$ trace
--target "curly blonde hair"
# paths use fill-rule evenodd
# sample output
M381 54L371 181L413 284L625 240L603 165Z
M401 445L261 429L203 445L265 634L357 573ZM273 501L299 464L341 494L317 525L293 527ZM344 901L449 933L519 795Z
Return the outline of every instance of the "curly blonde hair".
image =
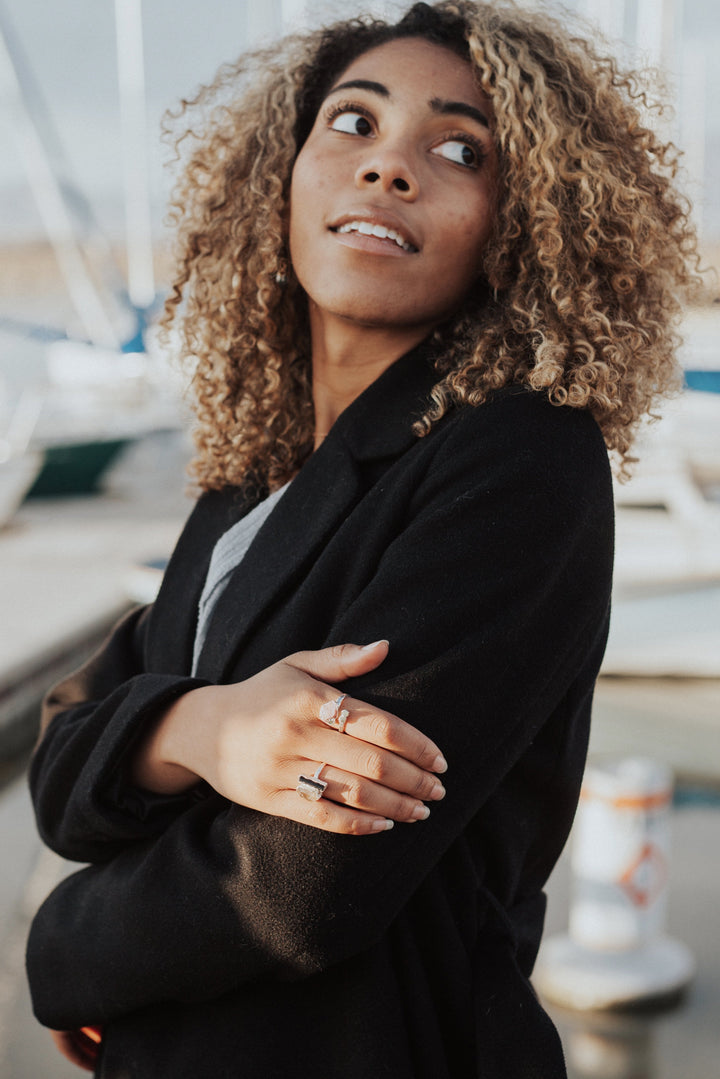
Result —
M313 436L309 329L305 296L285 259L291 169L327 92L351 61L375 46L403 37L420 37L454 50L473 65L479 85L494 104L500 180L494 228L484 255L485 276L448 324L438 328L438 377L427 411L414 428L421 437L452 407L479 404L510 382L545 393L553 403L591 410L625 473L636 427L658 396L678 386L675 331L682 299L697 283L697 248L687 204L674 187L679 155L642 122L647 100L641 82L547 16L504 4L449 0L432 5L415 4L398 24L359 18L284 40L227 66L172 118L186 128L175 144L186 163L170 208L178 232L178 272L165 306L164 325L180 322L183 355L192 361L197 424L194 475L203 490L241 483L251 475L271 488L285 481L311 452ZM187 121L201 117L197 131Z

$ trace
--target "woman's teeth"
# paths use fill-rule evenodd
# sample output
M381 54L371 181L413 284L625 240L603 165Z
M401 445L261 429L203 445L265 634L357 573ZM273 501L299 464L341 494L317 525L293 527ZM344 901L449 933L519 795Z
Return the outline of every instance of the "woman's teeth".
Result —
M388 239L393 241L404 250L413 253L416 249L409 243L396 231L377 224L372 224L365 221L353 221L337 227L336 231L339 233L347 233L356 231L364 235L371 235L381 239Z

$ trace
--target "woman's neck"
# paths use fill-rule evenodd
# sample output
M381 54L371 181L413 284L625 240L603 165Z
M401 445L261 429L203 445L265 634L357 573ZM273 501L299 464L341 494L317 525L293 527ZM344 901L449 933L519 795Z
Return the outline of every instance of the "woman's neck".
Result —
M311 308L313 398L315 414L315 449L320 444L342 411L394 362L426 337L432 327L389 328L362 326L338 319L314 318Z

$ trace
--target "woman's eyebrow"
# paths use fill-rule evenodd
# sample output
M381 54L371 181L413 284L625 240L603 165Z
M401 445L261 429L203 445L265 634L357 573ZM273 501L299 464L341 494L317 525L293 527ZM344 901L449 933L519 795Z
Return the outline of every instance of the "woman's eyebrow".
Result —
M360 89L369 91L377 94L383 97L390 97L390 92L387 87L380 83L374 81L362 79L353 79L334 86L328 91L328 95L337 91L348 89Z
M475 121L479 124L489 129L490 125L489 119L485 114L475 107L463 102L447 101L437 98L433 98L430 102L430 106L433 111L443 115L455 114L465 116Z

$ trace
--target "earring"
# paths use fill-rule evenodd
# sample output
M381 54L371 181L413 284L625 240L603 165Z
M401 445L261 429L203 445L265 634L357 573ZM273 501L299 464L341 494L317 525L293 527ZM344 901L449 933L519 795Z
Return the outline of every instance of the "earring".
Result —
M287 260L282 256L278 261L278 269L275 275L275 280L278 285L285 285L287 282Z

